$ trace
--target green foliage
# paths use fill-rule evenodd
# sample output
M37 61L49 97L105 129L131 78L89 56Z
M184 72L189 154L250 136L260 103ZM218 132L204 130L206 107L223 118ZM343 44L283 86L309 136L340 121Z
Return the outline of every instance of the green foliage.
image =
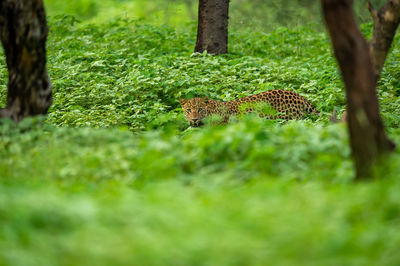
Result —
M320 111L331 112L333 106L343 106L344 100L339 77L329 50L329 44L324 34L307 28L290 30L285 28L280 28L270 34L253 33L245 35L233 32L230 37L231 43L231 54L217 57L192 54L195 38L193 30L175 30L166 26L162 27L150 26L137 21L118 20L103 26L91 25L83 27L71 16L63 16L50 21L50 34L48 44L48 66L54 87L54 103L50 111L48 122L57 125L103 127L126 127L132 130L141 130L158 119L168 121L164 115L169 112L174 118L181 97L208 96L215 99L228 100L271 89L284 89L295 90L310 99ZM2 85L0 93L4 102L6 92L6 88ZM6 70L3 65L0 72L6 80ZM294 61L298 62L297 66L292 65ZM155 122L160 125L161 121Z
M0 129L0 173L0 262L4 265L72 265L92 263L98 265L166 265L216 264L221 265L259 265L266 261L276 265L283 262L290 265L306 264L311 260L315 265L328 264L397 265L399 258L397 250L400 243L399 227L400 213L399 196L400 154L398 150L388 161L391 166L379 171L386 176L373 182L355 185L351 183L353 175L344 125L320 126L305 122L292 122L282 125L250 116L239 122L225 126L188 130L179 135L173 130L155 130L137 134L117 129L57 128L28 119L18 126L4 121ZM397 129L394 136L396 141L400 141L400 133Z
M258 115L263 117L268 116L272 116L276 117L274 116L282 113L278 113L275 109L274 110L270 104L262 102L257 102L253 103L249 102L248 103L244 103L240 104L239 108L239 112L243 114L245 114L247 112L253 112Z
M162 126L163 122L174 121L180 111L179 99L184 97L203 96L221 100L230 100L271 89L284 89L296 91L310 100L322 114L321 120L327 121L326 113L331 113L334 107L343 110L345 102L342 83L333 57L331 53L329 41L324 33L309 27L298 27L293 29L279 28L271 33L245 33L231 32L230 37L230 54L216 57L205 54L200 55L192 54L195 41L195 31L191 26L187 29L175 29L165 26L160 27L143 24L143 22L119 19L105 25L93 25L83 26L70 16L63 16L49 21L51 29L48 45L48 68L53 81L55 99L49 114L49 122L56 125L103 127L125 127L131 130L142 130L152 124ZM398 103L396 59L398 49L396 45L386 65L380 92L384 94L382 105L383 112L393 113ZM390 125L399 126L399 120L389 114L386 120ZM4 100L6 89L2 87L0 94ZM365 31L368 35L371 27L365 27ZM5 66L0 71L5 78ZM171 114L169 119L165 114Z
M81 22L70 14L49 18L48 67L54 86L54 102L46 118L26 119L17 126L7 119L0 122L0 265L263 265L267 260L270 265L397 265L400 260L397 250L400 244L400 181L400 154L398 150L375 171L377 179L367 183L354 184L352 166L345 125L329 123L327 116L335 107L342 111L345 104L343 89L327 36L317 26L277 27L267 33L230 31L230 54L222 56L192 53L195 42L195 24L176 27L148 25L144 21L121 18L104 24ZM287 122L261 119L253 115L243 115L228 125L207 125L201 128L188 128L178 99L202 95L221 100L230 100L271 89L289 89L299 93L311 101L321 114L318 118ZM379 84L381 110L391 138L399 144L400 138L399 98L400 92L398 65L400 54L397 37ZM0 55L0 104L5 105L7 75L4 56ZM368 37L371 33L371 24L364 24L361 29ZM96 1L97 10L102 10L102 2Z

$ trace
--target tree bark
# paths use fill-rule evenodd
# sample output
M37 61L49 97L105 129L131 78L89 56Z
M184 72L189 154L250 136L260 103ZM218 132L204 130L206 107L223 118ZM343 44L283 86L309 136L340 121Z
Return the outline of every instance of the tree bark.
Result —
M375 9L370 1L368 1L368 8L370 12L373 19L374 27L373 31L373 35L369 43L369 48L371 59L373 66L376 81L378 81L388 54L399 24L400 22L400 0L388 0L382 8L378 10ZM345 110L340 120L336 117L336 110L330 118L332 122L345 122L347 119L347 110Z
M322 4L325 20L331 39L335 55L339 64L346 89L347 104L348 108L347 121L350 138L350 144L355 164L356 172L356 179L367 178L372 176L372 168L380 156L385 153L394 149L395 145L386 137L380 116L379 109L379 105L376 93L376 81L369 53L369 46L359 30L354 18L351 0L322 0Z
M384 65L387 55L389 51L395 35L397 29L400 22L400 0L388 0L382 8L378 10L375 10L371 2L368 2L368 6L373 19L374 26L372 38L370 42L370 50L372 62L373 63L376 80L378 80Z
M48 31L44 5L42 0L0 0L0 37L5 52L8 71L8 84L7 105L5 109L0 110L0 117L9 117L17 123L26 117L41 114L46 114L52 102L52 85L46 69L46 49L45 47Z
M222 54L227 53L228 49L228 20L229 4L229 0L199 0L198 26L197 39L195 51L201 53L204 51L206 51L211 54Z

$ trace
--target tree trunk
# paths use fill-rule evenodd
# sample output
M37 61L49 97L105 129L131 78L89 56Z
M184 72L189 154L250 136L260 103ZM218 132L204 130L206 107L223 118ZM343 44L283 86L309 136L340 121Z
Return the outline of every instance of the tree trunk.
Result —
M205 51L212 54L222 54L227 53L228 49L228 22L229 0L199 0L198 26L197 39L195 51L201 53Z
M352 153L355 162L356 174L356 179L372 177L372 167L380 156L386 152L393 150L395 146L386 136L384 130L379 111L379 105L376 93L376 81L369 53L369 46L359 30L354 18L351 0L322 0L323 11L327 27L329 31L335 55L339 64L346 89L346 93L348 109L347 110L348 128Z
M0 0L0 35L2 44L5 52L8 71L8 86L7 105L5 109L0 110L0 117L9 117L17 123L26 117L41 114L46 114L52 102L52 85L46 69L46 52L45 45L48 31L45 12L44 5L42 0Z
M377 11L375 9L370 1L368 1L368 8L372 16L374 25L373 34L369 44L369 49L372 63L376 80L377 82L379 80L387 55L391 47L397 29L400 22L400 0L388 0L382 8ZM347 119L347 110L345 110L340 120L337 119L336 114L336 110L330 118L332 122L345 122Z
M370 49L371 57L374 68L374 72L377 80L378 80L395 35L398 26L400 22L400 0L388 0L382 8L376 11L370 1L368 3L370 12L372 16L374 24L373 34L372 38L370 42Z

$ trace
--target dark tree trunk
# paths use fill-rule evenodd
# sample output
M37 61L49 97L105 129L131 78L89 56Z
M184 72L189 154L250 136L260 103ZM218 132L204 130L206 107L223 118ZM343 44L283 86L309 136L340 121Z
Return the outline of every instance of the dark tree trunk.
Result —
M229 0L199 0L198 26L197 39L195 51L201 53L205 51L212 54L222 54L227 53L228 49L228 20L229 4Z
M390 49L397 29L400 22L400 0L388 0L382 8L378 10L375 9L370 1L368 1L368 7L372 17L374 25L373 34L369 44L369 48L371 59L373 66L375 77L377 81L379 80L387 55ZM337 119L336 114L336 110L331 117L331 122L345 122L347 119L347 110L345 110L340 120Z
M323 11L327 27L329 31L335 55L338 61L346 88L348 128L349 131L352 154L354 158L356 170L356 178L366 178L372 176L372 167L379 157L386 152L394 149L395 145L386 137L383 125L380 117L378 100L376 94L376 80L371 62L369 51L369 46L359 30L354 18L351 0L322 0Z
M32 116L40 114L46 114L52 102L52 97L51 93L52 87L46 68L46 54L45 45L48 31L45 12L44 5L42 0L0 0L0 35L2 44L5 52L8 71L8 87L7 104L6 108L0 110L0 117L7 117L17 122L28 116Z
M368 2L370 11L373 19L374 25L373 35L370 44L370 50L372 63L374 67L374 72L377 80L378 80L386 59L387 55L389 51L397 29L400 21L400 0L388 0L382 8L378 10L375 10L370 1Z

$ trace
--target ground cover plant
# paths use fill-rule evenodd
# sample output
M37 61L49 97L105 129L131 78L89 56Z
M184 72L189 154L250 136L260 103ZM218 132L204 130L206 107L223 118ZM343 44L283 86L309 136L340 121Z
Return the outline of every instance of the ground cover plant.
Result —
M179 265L296 265L398 265L400 257L397 251L400 241L400 154L397 150L376 173L377 179L369 182L353 184L353 171L345 125L330 123L328 117L336 107L340 113L345 107L343 88L327 35L313 24L288 28L279 26L270 32L230 31L230 54L217 57L192 53L195 42L195 24L174 27L149 24L145 21L126 18L111 19L107 22L88 24L69 15L49 17L48 68L54 87L54 102L46 118L28 119L17 125L1 120L0 129L0 265L7 265ZM228 125L208 126L198 129L189 128L178 100L199 95L221 100L230 100L271 89L286 89L296 91L311 101L322 114L318 117L297 121L264 120L252 115L240 117ZM400 93L398 65L400 54L397 36L378 85L381 110L389 135L396 143L400 143L399 97ZM6 67L1 54L0 83L0 101L3 106L6 100ZM368 37L371 32L371 24L364 24L361 29Z

